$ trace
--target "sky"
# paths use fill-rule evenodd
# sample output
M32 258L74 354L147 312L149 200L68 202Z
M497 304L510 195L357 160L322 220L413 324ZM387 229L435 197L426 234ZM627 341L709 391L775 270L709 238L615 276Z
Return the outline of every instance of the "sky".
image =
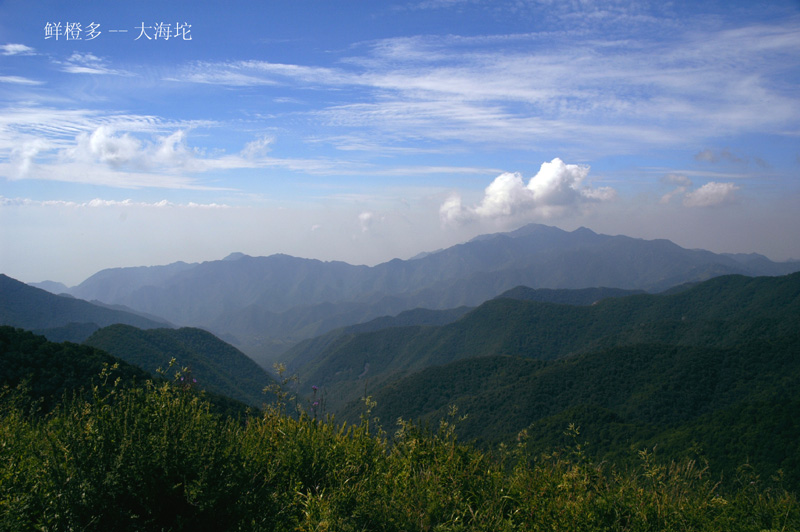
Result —
M570 230L583 226L600 233L668 239L684 247L736 253L759 252L776 261L800 257L800 2L624 2L612 0L328 0L84 2L0 0L0 272L25 282L58 281L73 286L103 268L217 260L235 251L261 257L275 253L369 265L445 248L481 234L512 230L533 221Z

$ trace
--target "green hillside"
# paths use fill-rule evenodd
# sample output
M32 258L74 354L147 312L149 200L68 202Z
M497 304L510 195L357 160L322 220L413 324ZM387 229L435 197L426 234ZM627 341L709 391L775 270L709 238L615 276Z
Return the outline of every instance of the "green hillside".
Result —
M361 334L352 333L326 336L300 343L286 354L286 359L304 382L326 388L334 409L358 397L366 389L374 391L387 382L429 367L475 357L505 355L547 360L619 345L656 344L723 348L734 347L745 341L764 340L787 334L796 328L800 314L800 273L786 276L753 278L734 275L716 278L678 292L664 295L637 295L607 299L590 306L577 306L499 298L485 303L454 322L443 326L393 327Z
M629 290L603 287L574 289L553 289L543 288L535 289L524 286L518 286L499 295L498 298L504 298L555 303L574 305L590 305L611 297L620 297L646 293L642 290Z
M480 357L428 368L384 387L374 393L375 415L384 420L419 419L434 423L445 418L452 404L468 416L459 426L459 436L491 447L513 438L525 428L540 451L562 444L559 435L571 422L580 426L596 457L620 461L637 449L657 447L663 455L679 456L698 443L716 471L732 474L737 466L749 460L765 478L782 468L790 485L800 487L800 422L795 414L800 406L800 332L768 342L754 341L731 349L643 344L616 347L553 361L533 360L507 356ZM342 413L345 418L355 420L363 408L356 403Z
M127 381L136 380L142 382L150 376L139 368L118 359L96 348L72 343L53 343L43 337L24 330L6 326L0 326L0 389L6 386L10 390L23 385L25 396L38 405L43 412L48 412L66 396L89 390L105 366L119 365L109 374L111 379L121 378Z
M455 322L441 327L401 327L341 336L317 343L317 359L311 350L295 352L296 360L309 360L298 369L302 382L322 387L329 408L353 422L363 409L357 398L367 392L377 403L375 415L390 422L400 417L437 423L454 404L469 417L459 426L460 436L490 446L513 439L520 430L528 428L532 443L542 450L558 444L562 429L572 423L581 424L598 457L616 460L639 448L657 446L670 456L699 445L710 460L726 472L749 459L766 476L782 468L793 486L800 485L800 469L796 463L800 426L783 412L795 411L800 393L800 274L771 278L721 277L665 295L637 295L604 300L590 306L572 306L501 298L487 302ZM749 426L735 418L736 412L748 412Z
M200 388L236 399L254 406L261 406L265 401L264 388L274 383L273 379L260 367L240 351L205 331L192 328L143 330L124 325L113 325L97 331L86 340L86 344L105 350L113 355L150 372L167 367L173 357L178 367L188 369Z

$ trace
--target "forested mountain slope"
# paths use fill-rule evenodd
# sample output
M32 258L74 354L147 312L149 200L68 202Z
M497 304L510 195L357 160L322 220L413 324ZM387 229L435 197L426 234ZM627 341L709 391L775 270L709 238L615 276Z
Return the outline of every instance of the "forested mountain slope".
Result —
M395 327L359 334L346 334L303 342L286 354L291 368L307 383L329 388L332 405L339 405L352 399L367 386L374 389L390 380L427 367L480 356L507 355L547 360L617 345L654 344L726 348L751 340L767 340L795 331L800 320L800 273L786 276L753 278L741 276L718 277L670 295L638 295L606 299L590 306L576 306L499 298L489 301L452 323L439 327Z
M29 399L34 407L46 413L64 399L69 399L73 394L89 392L93 383L99 383L101 373L106 366L109 370L114 364L118 364L117 368L107 374L109 379L121 378L128 382L137 380L142 383L150 375L137 367L114 357L97 348L71 343L54 343L41 336L22 329L6 326L0 326L0 389L7 386L6 394L18 386L23 385L22 397Z
M114 325L96 331L85 343L98 348L150 372L168 368L170 360L174 358L178 369L189 368L188 376L197 387L238 400L257 407L262 406L268 399L263 390L275 381L252 360L235 348L206 331L192 328L143 330L124 325Z
M678 456L694 447L711 461L713 468L733 477L736 467L747 461L766 477L782 469L788 484L800 487L800 423L796 414L800 409L800 274L772 278L720 277L670 295L644 295L605 300L586 308L499 299L488 302L453 324L437 328L396 329L354 336L333 347L315 364L309 364L305 381L324 388L332 408L350 422L363 414L363 404L355 399L346 407L337 399L366 391L377 404L371 413L390 425L397 418L426 420L434 424L445 417L453 404L468 417L459 424L459 436L493 446L512 439L525 428L535 448L545 450L561 443L558 435L571 423L579 425L593 455L617 461L632 457L638 449L655 447L666 456ZM370 380L361 363L376 373Z

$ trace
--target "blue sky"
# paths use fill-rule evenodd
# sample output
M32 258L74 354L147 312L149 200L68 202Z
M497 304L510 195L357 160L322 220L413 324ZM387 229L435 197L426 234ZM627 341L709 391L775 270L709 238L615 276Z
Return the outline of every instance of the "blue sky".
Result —
M370 265L452 245L479 234L513 229L530 222L645 238L668 238L683 246L722 252L760 252L776 260L800 257L800 10L799 2L685 2L415 0L394 2L311 0L253 2L38 2L0 1L0 272L25 281L55 280L74 285L101 268L217 259L237 250L253 255L285 254Z

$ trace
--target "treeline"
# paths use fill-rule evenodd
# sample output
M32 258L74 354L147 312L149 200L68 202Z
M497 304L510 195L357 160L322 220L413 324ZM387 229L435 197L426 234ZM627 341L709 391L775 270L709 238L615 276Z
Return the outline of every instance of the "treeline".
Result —
M616 347L550 362L512 357L481 357L430 368L399 380L375 392L376 415L386 421L401 417L436 424L454 403L469 416L459 427L459 435L487 450L512 439L523 428L528 428L534 447L542 452L562 443L561 430L571 422L580 425L592 445L586 450L596 459L622 463L631 459L632 450L657 446L662 457L677 458L691 448L709 461L715 473L727 483L741 463L748 462L765 478L781 470L790 489L800 486L800 403L800 363L796 349L800 342L800 331L792 337L777 338L770 342L756 341L733 348L721 349L651 344ZM358 419L358 406L353 404L341 414L352 421Z
M65 401L44 417L19 408L18 392L6 389L0 402L0 529L10 531L36 530L129 531L172 530L213 531L236 530L437 531L592 530L647 531L658 530L737 531L792 530L800 529L800 506L795 495L782 488L779 479L761 479L743 465L729 489L720 487L703 463L689 459L666 462L650 451L639 451L636 467L622 468L590 459L575 428L566 431L572 443L546 453L532 453L526 433L521 433L515 443L486 453L456 440L457 415L455 411L432 432L402 421L387 434L371 418L369 402L360 423L346 427L319 416L316 400L289 416L285 394L279 393L280 401L243 421L213 413L208 402L178 376L171 382L147 381L139 386L124 386L123 381L109 378L106 367L90 394Z

